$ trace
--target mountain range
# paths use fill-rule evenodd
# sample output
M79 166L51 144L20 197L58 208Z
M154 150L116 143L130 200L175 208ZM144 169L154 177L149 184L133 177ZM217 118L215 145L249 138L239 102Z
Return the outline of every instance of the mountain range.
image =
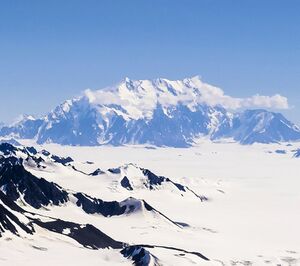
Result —
M119 223L120 228L124 227L133 232L151 226L155 231L168 228L172 232L179 231L183 233L188 224L174 221L157 209L151 206L146 200L134 198L135 193L142 190L163 195L165 198L170 197L173 193L178 194L178 200L188 203L192 200L196 203L202 204L206 197L198 195L185 185L173 182L169 178L158 176L149 170L130 164L102 171L97 169L90 174L77 170L71 157L60 157L45 150L38 151L33 147L14 146L8 143L0 143L0 240L7 240L12 241L16 244L21 243L25 246L29 243L38 243L37 237L43 237L51 242L55 238L55 244L74 245L74 240L81 249L100 250L111 249L111 256L125 257L128 261L128 265L145 266L152 265L157 266L162 265L159 258L152 254L150 250L157 249L174 257L179 256L191 256L194 261L202 262L210 260L198 252L188 251L179 247L143 243L144 237L138 244L130 239L126 242L117 241L99 229L99 222L103 221L102 226L115 222ZM62 187L51 179L46 173L52 173L59 182L68 177L61 178L62 172L66 173L71 172L72 180L69 185L73 184L78 176L78 187L85 187L82 183L92 183L94 187L98 187L102 195L107 189L107 196L112 197L116 194L131 196L121 201L111 200L104 200L80 191ZM112 224L109 228L110 233L116 233L116 229ZM111 182L115 184L114 193L110 190L114 186L106 182ZM86 219L90 223L82 223ZM39 177L46 174L47 178ZM40 250L46 249L39 246Z
M173 81L165 79L145 80L131 80L127 77L117 85L96 91L86 90L82 96L66 101L43 117L37 118L30 116L24 116L19 122L6 126L0 126L0 136L21 139L35 139L38 144L55 143L67 145L93 146L106 144L116 146L126 144L148 144L157 146L186 147L193 145L197 139L204 137L214 141L229 139L244 144L287 142L300 140L300 128L289 121L281 114L262 109L248 110L234 112L220 104L207 103L205 99L209 91L214 87L201 81L199 77Z

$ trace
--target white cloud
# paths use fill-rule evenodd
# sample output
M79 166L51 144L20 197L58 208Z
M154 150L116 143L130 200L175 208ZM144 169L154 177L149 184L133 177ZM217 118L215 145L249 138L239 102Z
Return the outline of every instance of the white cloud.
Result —
M276 94L272 96L266 96L257 94L253 96L245 98L238 98L230 96L225 94L223 90L219 88L205 83L201 81L199 77L195 77L191 79L192 84L198 88L201 94L198 101L206 103L213 106L218 104L230 109L236 110L242 108L260 108L283 109L289 109L288 99L280 94Z
M166 79L158 79L153 81L145 80L141 80L133 81L126 79L115 87L95 91L87 90L84 93L91 103L103 105L113 104L122 106L130 117L136 119L144 117L150 117L158 103L164 106L172 106L181 103L191 108L200 103L205 103L212 106L220 105L231 110L236 110L242 108L258 108L281 109L289 109L288 99L278 94L271 96L265 96L257 94L247 98L238 98L226 95L222 89L208 84L201 81L200 77L192 77L194 78L175 81L171 81Z
M260 107L278 109L287 109L289 108L288 99L285 97L278 94L271 96L266 96L258 95L258 94L249 98L243 99L242 98L242 103L243 107L249 107L247 108L256 107Z

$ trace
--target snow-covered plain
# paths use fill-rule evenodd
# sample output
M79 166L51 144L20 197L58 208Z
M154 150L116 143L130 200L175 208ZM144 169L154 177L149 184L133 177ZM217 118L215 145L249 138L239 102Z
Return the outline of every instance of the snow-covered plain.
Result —
M215 143L201 141L194 147L181 149L177 148L159 148L140 146L108 147L75 147L46 144L35 148L44 149L61 156L70 156L75 160L74 167L89 174L98 168L104 170L130 164L149 169L156 174L165 176L176 182L185 184L198 194L207 197L208 201L201 201L190 196L180 195L169 189L155 190L138 189L131 191L114 187L108 175L87 176L63 166L53 166L52 170L39 170L27 165L27 169L35 175L57 183L63 187L88 194L106 200L123 200L131 196L145 200L151 205L173 221L190 225L182 228L177 227L169 221L158 215L141 212L123 217L116 216L108 218L97 215L88 215L71 203L63 207L54 207L37 210L42 214L84 224L91 223L115 239L132 244L149 244L175 247L190 251L197 251L209 258L209 262L197 259L192 254L182 257L158 248L151 250L152 254L159 258L162 265L300 265L300 192L300 159L293 157L293 151L300 147L300 143L291 145L283 144L276 144L244 146L234 143ZM121 255L109 250L96 251L80 248L77 243L62 239L58 243L54 237L41 234L37 239L22 241L16 239L12 241L0 240L0 265L24 265L24 260L32 265L38 265L42 259L44 265L52 265L56 262L65 265L130 265L130 261L124 259ZM129 176L135 176L134 167L129 168ZM31 141L23 140L22 144L31 145ZM33 248L32 245L45 248Z

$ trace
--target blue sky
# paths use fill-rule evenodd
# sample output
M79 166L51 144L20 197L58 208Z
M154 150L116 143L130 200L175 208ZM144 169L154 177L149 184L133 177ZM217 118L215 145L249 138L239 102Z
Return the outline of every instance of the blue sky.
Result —
M284 1L196 0L173 1L169 0L89 0L85 1L69 0L29 1L5 0L0 2L0 89L2 101L0 107L0 121L10 122L21 113L34 114L42 114L48 111L67 98L71 98L87 88L96 89L113 84L127 76L133 79L149 79L159 77L175 79L199 75L208 83L219 86L229 95L236 97L246 97L255 94L272 95L278 93L288 97L291 108L283 113L300 125L300 15L300 2L295 0Z

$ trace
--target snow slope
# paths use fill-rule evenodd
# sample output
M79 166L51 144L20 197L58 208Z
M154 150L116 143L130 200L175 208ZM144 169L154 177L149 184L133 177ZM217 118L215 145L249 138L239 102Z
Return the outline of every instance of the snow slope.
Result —
M159 259L163 265L300 265L298 227L300 220L299 206L300 198L298 191L299 183L299 160L293 158L295 150L299 144L257 144L250 146L242 146L234 143L216 144L203 142L189 149L159 148L151 149L140 146L116 147L72 147L50 144L37 147L38 150L44 149L64 157L70 156L75 160L71 164L77 169L89 174L99 168L105 172L94 176L82 174L71 167L58 164L50 165L48 170L31 166L25 167L31 172L76 191L80 190L94 197L120 201L130 196L138 199L142 199L179 226L164 219L159 215L143 211L123 216L106 217L99 215L85 213L71 202L63 206L48 206L46 211L42 209L36 210L41 214L45 212L52 216L76 221L81 224L89 223L102 230L113 238L132 244L159 245L178 248L188 251L199 251L211 260L207 263L190 254L181 257L168 250L156 248L150 250L151 254ZM163 186L152 190L140 185L144 177L139 170L149 169L158 176L170 177L172 181L187 186L196 193L207 197L209 201L202 201L195 197L177 195L176 191ZM128 180L133 180L133 190L128 190L118 184L123 175L129 176ZM113 173L108 170L120 169L120 174ZM110 185L116 181L117 185L112 190ZM277 153L282 149L286 153Z
M82 164L75 165L74 160L68 156L63 157L55 155L44 149L38 150L32 147L15 147L10 144L2 143L0 147L0 226L1 236L0 241L11 241L15 243L15 249L21 245L28 249L28 239L32 242L31 248L47 252L49 245L47 241L39 246L39 239L46 234L49 241L57 235L58 246L69 243L76 243L77 247L96 250L111 249L116 251L105 259L109 261L121 261L121 255L136 265L172 265L176 263L183 264L187 259L191 264L203 262L210 266L210 261L202 254L196 246L191 250L184 247L178 240L185 235L187 224L180 221L175 221L143 199L130 198L125 197L127 189L120 185L119 189L114 192L125 200L119 201L103 201L100 197L104 191L105 196L113 199L114 194L103 180L78 169ZM140 181L137 186L132 183L134 188L131 192L146 190L150 193L154 192L156 196L165 197L164 191L169 191L170 197L175 189L188 194L187 202L204 203L196 194L191 192L186 186L173 182L169 179L156 175L150 171L133 165L127 165L119 168L109 169L101 175L118 175L126 174L129 180L144 180L143 187ZM18 256L4 256L0 258L10 264L18 264ZM24 254L25 258L31 263L30 255ZM166 237L164 241L159 241L163 233ZM182 200L178 195L174 194L178 201ZM67 263L66 259L62 259L63 264ZM145 233L150 235L141 238ZM53 257L46 261L52 262ZM120 239L123 241L117 241L113 239ZM158 255L162 253L162 258Z

